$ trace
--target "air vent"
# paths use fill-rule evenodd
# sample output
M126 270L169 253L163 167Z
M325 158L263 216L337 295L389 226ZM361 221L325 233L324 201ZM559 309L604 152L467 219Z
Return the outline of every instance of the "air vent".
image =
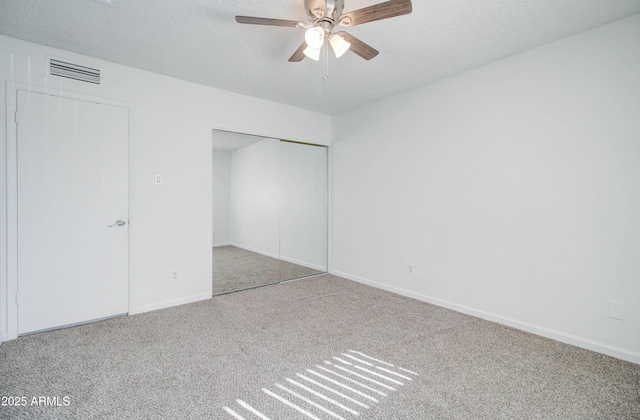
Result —
M50 58L49 63L49 73L50 75L98 85L100 85L100 70L98 69L88 67L59 60L58 59Z

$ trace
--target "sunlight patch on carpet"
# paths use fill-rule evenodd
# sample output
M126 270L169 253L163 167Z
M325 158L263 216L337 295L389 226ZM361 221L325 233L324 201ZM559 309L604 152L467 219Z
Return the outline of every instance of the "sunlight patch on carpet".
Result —
M262 393L253 398L250 403L240 399L222 408L227 415L238 420L258 418L264 420L282 417L282 411L293 410L307 418L314 420L325 418L334 418L340 420L354 419L363 416L365 411L383 403L385 399L402 390L418 373L372 356L359 351L349 350L303 370L269 386L261 388Z

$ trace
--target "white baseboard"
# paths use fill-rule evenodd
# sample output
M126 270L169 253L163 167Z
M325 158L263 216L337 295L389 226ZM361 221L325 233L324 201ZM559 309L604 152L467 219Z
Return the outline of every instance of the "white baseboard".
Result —
M308 268L323 272L327 272L327 267L325 267L318 265L312 264L294 259L282 256L280 256L280 260L288 262L294 264L302 266Z
M637 364L640 364L640 353L598 342L526 322L487 312L408 290L388 285L353 275L335 270L331 270L329 273L343 278L425 302L438 306L507 326L565 343L600 353Z
M234 243L229 244L234 247L242 249L256 253L273 258L278 259L279 259L279 255L275 254L265 251L250 247Z
M328 271L326 267L321 266L308 263L294 259L267 252L247 246L241 245L234 243L229 244L232 246L259 254L284 261L309 268L320 271L324 272Z
M148 305L141 306L130 310L129 315L133 315L176 306L195 302L204 300L211 299L211 293L206 294L202 294L194 295L178 299L170 300Z
M215 243L217 244L213 244L214 249L216 247L218 247L229 246L233 244L230 243Z
M8 334L5 332L0 332L0 344L2 344L4 342L8 341Z

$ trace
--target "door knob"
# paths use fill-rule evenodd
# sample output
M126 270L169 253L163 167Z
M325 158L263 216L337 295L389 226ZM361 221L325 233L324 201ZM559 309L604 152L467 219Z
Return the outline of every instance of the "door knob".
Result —
M126 223L126 222L122 220L118 220L113 224L106 227L112 227L116 226L121 227L127 224Z

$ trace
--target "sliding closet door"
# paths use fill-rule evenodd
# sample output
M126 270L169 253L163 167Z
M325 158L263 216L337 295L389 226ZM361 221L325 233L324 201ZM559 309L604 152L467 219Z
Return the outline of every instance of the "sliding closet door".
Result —
M328 178L328 148L324 147L214 130L213 137L213 270L213 294L217 295L327 272L328 238Z
M284 141L280 141L280 148L280 239L280 280L288 280L327 272L328 246L328 198L327 147Z
M279 201L280 197L279 176L279 140L218 131L213 132L213 251L213 294L217 295L279 282Z

